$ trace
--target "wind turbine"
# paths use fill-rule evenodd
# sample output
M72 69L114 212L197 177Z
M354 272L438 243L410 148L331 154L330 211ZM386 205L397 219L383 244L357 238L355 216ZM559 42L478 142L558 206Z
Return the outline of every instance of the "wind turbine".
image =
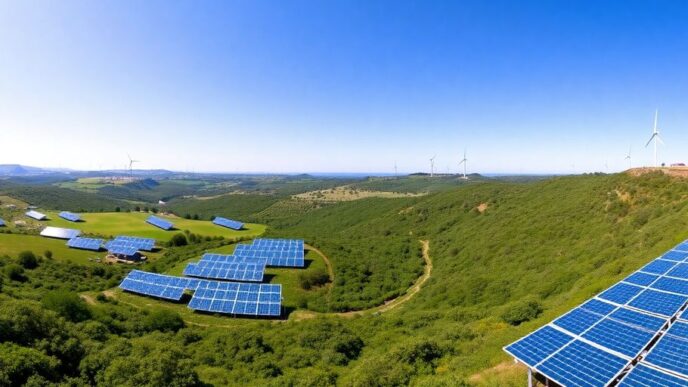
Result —
M433 177L434 175L434 161L436 157L436 155L433 156L433 157L429 159L431 167L430 177Z
M397 167L397 163L395 160L394 165L395 177L399 176L398 175Z
M466 155L466 150L464 150L464 152L463 159L459 162L459 166L461 166L463 163L463 169L464 169L462 178L467 180L466 171L468 158L467 160Z
M657 124L658 110L655 111L654 122L653 133L652 135L646 144L645 148L646 147L654 140L654 166L656 167L658 166L657 155L657 145L658 141L663 144L664 144L659 134L659 132L657 128Z
M137 160L133 160L128 153L127 156L129 160L129 164L130 180L133 181L133 164L141 161Z
M628 160L629 162L629 169L633 168L632 167L631 152L631 146L629 146L629 150L627 156L626 154L625 160Z

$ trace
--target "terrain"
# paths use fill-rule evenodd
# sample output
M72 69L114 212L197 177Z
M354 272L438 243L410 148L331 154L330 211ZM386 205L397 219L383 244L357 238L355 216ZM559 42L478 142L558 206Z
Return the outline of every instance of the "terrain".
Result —
M253 177L243 183L214 181L212 196L204 188L171 196L167 207L180 218L208 219L217 214L266 226L263 236L302 238L315 249L308 251L309 266L303 270L271 269L269 281L283 284L286 315L280 320L259 320L193 313L183 305L122 293L116 287L130 267L100 265L79 257L78 252L52 247L48 258L43 245L18 244L12 238L37 238L29 232L0 233L0 328L0 363L10 365L0 372L0 383L134 385L352 385L356 386L417 385L524 385L525 375L500 348L547 322L630 273L688 236L688 180L655 171L641 174L589 175L527 179L433 180L426 176L353 181L332 179ZM158 209L158 197L115 195L40 182L41 195L32 194L31 186L14 181L1 187L0 205L19 199L59 211L48 203L52 191L67 204L65 190L88 195L93 213L86 213L84 226L117 212L98 213L118 202ZM205 235L209 230L198 227L186 246L167 246L141 269L178 275L185 262L199 258L204 251L231 252L236 242L229 237ZM349 189L411 194L322 201L294 194ZM38 256L36 267L19 257L25 249ZM120 217L135 219L143 214L121 208ZM309 286L309 279L324 276L330 280Z

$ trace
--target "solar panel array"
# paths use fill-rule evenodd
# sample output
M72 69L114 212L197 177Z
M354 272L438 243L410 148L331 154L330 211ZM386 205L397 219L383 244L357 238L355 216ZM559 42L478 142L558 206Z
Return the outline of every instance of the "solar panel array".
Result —
M214 224L229 228L235 230L239 230L243 228L244 223L238 221L225 218L221 217L216 217L212 220Z
M59 213L59 216L64 219L69 221L76 222L80 221L81 219L79 215L67 211L63 211Z
M220 254L212 253L204 253L201 259L201 262L218 262L237 263L241 262L256 263L267 265L267 259L246 257L242 257L231 255Z
M652 386L656 385L679 386L688 386L688 311L685 306L688 302L688 242L684 242L595 297L545 326L504 348L506 352L554 382L565 386L596 385L603 386L620 378L620 385L633 386Z
M41 231L40 235L46 237L62 239L71 239L76 237L80 235L81 231L73 229L53 227L51 226L47 226Z
M34 210L27 211L25 215L34 219L39 220L43 220L47 219L47 216L44 214Z
M187 276L228 280L247 281L255 281L259 282L263 280L265 266L265 262L258 263L254 262L228 262L206 261L201 260L197 263L189 263L184 270L183 274Z
M164 230L170 230L174 227L172 223L168 221L155 216L149 216L151 217L147 218L146 222L160 228Z
M117 236L116 238L106 243L105 247L109 250L116 247L133 247L137 250L152 251L155 245L155 240L151 238L146 238L127 236Z
M192 309L201 311L256 316L270 316L275 317L281 315L281 284L255 284L209 281L201 281L194 294L188 306Z
M111 254L128 256L130 257L135 255L139 252L137 248L133 246L119 245L112 245L108 247L108 252Z
M5 226L5 221L2 219L0 219L0 227Z
M240 257L266 259L268 266L287 267L304 267L305 263L304 254L304 244L303 240L278 239L255 239L251 245L241 244L237 245L233 255Z
M103 239L91 238L80 237L76 237L71 239L67 242L67 246L71 248L85 249L88 250L99 251L104 241Z
M179 277L145 272L133 269L120 285L120 288L132 292L176 301L180 300L186 290L195 291L187 307L195 310L228 314L258 316L275 317L281 315L281 284L254 284L225 282Z

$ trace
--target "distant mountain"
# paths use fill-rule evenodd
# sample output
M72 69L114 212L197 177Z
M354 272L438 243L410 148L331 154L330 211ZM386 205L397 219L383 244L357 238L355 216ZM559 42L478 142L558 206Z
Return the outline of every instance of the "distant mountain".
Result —
M0 176L23 176L38 175L43 174L54 173L54 171L52 170L35 167L28 166L24 166L19 164L0 164Z

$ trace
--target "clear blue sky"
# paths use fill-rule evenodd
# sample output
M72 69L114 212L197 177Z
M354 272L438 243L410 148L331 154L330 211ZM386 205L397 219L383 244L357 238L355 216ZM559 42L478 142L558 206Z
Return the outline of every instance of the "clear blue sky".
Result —
M468 149L469 172L573 172L617 170L627 167L624 157L631 145L634 165L651 163L652 151L643 147L650 135L654 108L659 108L660 130L667 146L660 147L660 162L688 161L688 2L684 1L291 1L0 1L0 163L92 169L123 167L128 153L142 161L138 167L201 171L344 172L391 172L396 161L401 172L428 171L428 158L435 154L438 172L456 171L464 147Z

